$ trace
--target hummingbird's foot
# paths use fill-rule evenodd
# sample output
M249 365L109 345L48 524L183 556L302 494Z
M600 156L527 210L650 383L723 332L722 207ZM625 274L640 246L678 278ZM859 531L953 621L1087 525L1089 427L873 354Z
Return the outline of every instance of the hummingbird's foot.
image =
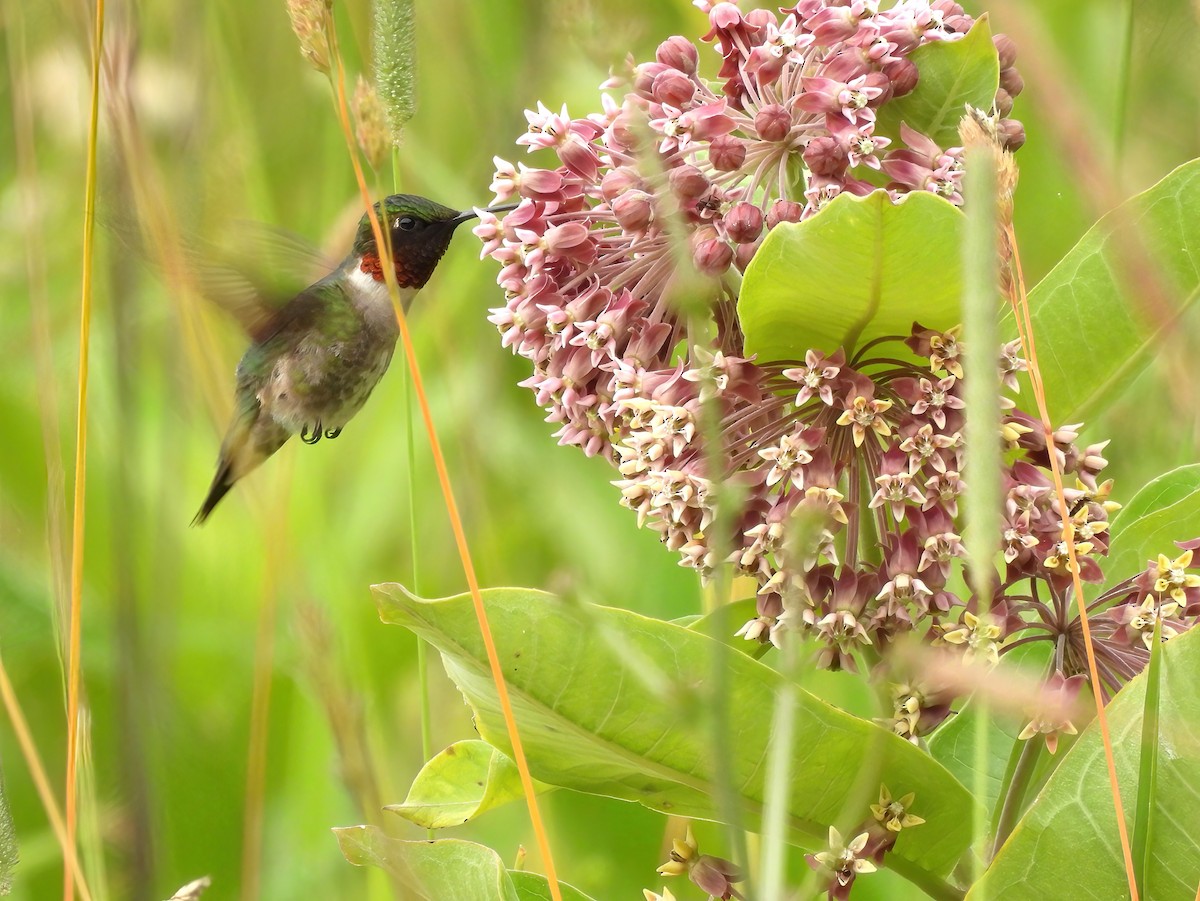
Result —
M325 430L324 433L324 437L331 440L335 439L340 435L342 431L342 427L338 427L340 428Z
M303 426L300 438L305 444L314 445L320 441L323 435L322 427L319 419L311 432L307 424Z

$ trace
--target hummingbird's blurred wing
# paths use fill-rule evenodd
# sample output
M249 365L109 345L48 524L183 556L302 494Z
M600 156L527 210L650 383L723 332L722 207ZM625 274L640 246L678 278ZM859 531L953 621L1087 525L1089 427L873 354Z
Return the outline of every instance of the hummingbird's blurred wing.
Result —
M326 257L302 238L286 230L251 222L240 222L235 224L221 242L191 243L186 249L188 268L199 292L233 316L252 339L259 341L276 328L280 318L306 288L336 269L338 264Z
M305 289L335 269L339 265L303 238L288 230L256 222L239 220L222 227L220 240L184 233L173 242L139 227L137 221L121 220L107 214L102 218L109 231L138 255L148 261L167 285L183 283L233 316L256 342L275 328L281 312Z

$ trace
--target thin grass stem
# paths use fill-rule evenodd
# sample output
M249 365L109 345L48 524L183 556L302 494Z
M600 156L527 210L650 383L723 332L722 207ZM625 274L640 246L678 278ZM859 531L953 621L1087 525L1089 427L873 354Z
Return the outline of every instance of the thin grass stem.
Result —
M0 698L8 717L45 813L62 852L65 865L73 884L78 891L81 901L93 901L74 843L69 837L64 820L21 706L15 693L2 659L0 659Z
M416 594L421 595L419 565L420 553L415 491L417 484L417 471L415 442L416 422L414 417L415 405L411 378L406 370L401 368L404 397L404 423L407 463L405 473L406 482L405 489L407 518L409 527L412 590ZM418 635L416 657L420 702L421 757L423 762L429 761L433 755L431 703L428 674L428 647L426 641ZM400 191L400 162L397 144L393 143L391 156L392 166L392 189L396 194ZM427 837L431 840L435 839L436 831L430 827L427 831ZM392 133L393 142L398 138L398 133Z
M520 777L535 837L542 857L552 901L563 901L547 834L538 804L536 792L516 722L511 700L486 612L462 520L424 387L414 346L401 301L389 250L368 189L357 151L346 97L344 65L338 45L336 30L332 15L327 11L326 21L334 70L331 74L336 101L336 110L359 188L377 245L383 252L383 270L395 312L416 398L429 439L432 458L472 600L507 732Z
M247 751L247 769L243 816L243 833L241 871L241 898L245 901L256 901L260 896L262 845L267 763L269 742L269 723L278 603L278 574L282 570L286 553L283 539L269 541L255 646L249 741ZM275 522L286 523L286 509L279 509Z
M1121 53L1118 62L1117 79L1115 95L1113 132L1114 168L1119 182L1124 158L1127 129L1128 103L1131 77L1136 3L1132 0L1124 0L1124 15Z
M81 687L81 629L85 530L88 387L94 246L100 71L103 48L105 1L96 0L92 52L90 105L86 158L79 340L76 430L72 531L70 612L68 648L66 771L65 776L65 827L66 841L74 852L77 823L77 768ZM63 901L73 901L75 888L73 866L64 858L63 883Z
M1063 515L1063 539L1067 547L1073 590L1083 635L1089 674L1116 816L1116 823L1131 900L1138 901L1139 895L1129 837L1124 815L1111 738L1083 588L1080 577L1075 542L1074 524L1070 516ZM1024 356L1028 362L1028 372L1048 445L1053 446L1053 430L1038 362L1030 310L1015 232L1010 223L1005 228L1005 236L1013 252L1012 261L1016 277L1012 282L1010 301L1015 314ZM1065 497L1062 473L1057 454L1048 453L1053 483L1060 511L1064 513L1069 509Z

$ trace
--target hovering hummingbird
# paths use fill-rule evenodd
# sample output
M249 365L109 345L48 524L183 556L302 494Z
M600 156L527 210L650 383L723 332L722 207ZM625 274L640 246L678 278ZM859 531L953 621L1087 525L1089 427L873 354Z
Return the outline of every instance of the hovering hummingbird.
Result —
M390 364L399 332L370 218L363 215L350 253L336 269L280 306L259 295L236 311L253 340L236 369L235 410L220 450L215 478L192 525L202 524L235 483L273 454L296 432L306 444L336 438L366 400ZM396 194L374 205L382 228L388 230L397 281L404 310L431 277L458 226L478 215L472 210L460 212L420 196Z

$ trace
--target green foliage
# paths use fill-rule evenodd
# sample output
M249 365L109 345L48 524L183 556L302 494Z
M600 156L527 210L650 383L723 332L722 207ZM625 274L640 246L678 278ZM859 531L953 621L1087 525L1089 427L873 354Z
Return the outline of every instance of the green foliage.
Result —
M968 894L968 901L985 898L995 901L1020 901L1063 896L1064 886L1071 886L1072 897L1115 898L1127 896L1126 880L1117 839L1114 807L1098 725L1094 721L1074 744L987 871L986 879ZM1200 697L1194 689L1200 677L1200 632L1193 630L1167 642L1164 647L1157 787L1154 803L1146 897L1161 901L1192 901L1200 879L1200 835L1197 831L1196 771L1200 771ZM1125 686L1108 707L1109 723L1126 812L1131 819L1141 752L1140 736L1147 677L1143 673Z
M552 901L548 879L541 874L518 870L510 870L509 874L520 901ZM591 901L591 899L573 887L560 882L559 886L562 894L562 901Z
M1180 553L1174 542L1200 537L1200 463L1174 469L1147 483L1113 518L1110 530L1112 534L1109 556L1104 569L1118 579L1130 577L1142 570L1161 553L1173 559Z
M334 833L347 860L358 866L374 866L385 870L402 889L404 898L413 901L540 901L551 898L545 876L522 871L507 871L496 852L482 845L458 840L420 841L403 841L392 837L376 827L359 826L334 829ZM570 886L559 882L563 901L591 901L587 896Z
M965 37L955 42L931 43L916 49L910 58L921 73L916 88L909 94L884 107L879 117L878 130L898 139L900 122L933 139L942 149L959 145L958 124L967 105L986 110L991 107L999 83L999 63L987 15L980 17Z
M716 779L729 778L748 814L759 818L764 797L762 762L771 728L771 710L761 699L774 697L781 675L741 654L728 655L728 732L734 739L733 773L715 773L704 717L704 696L695 690L710 677L715 642L695 631L619 609L573 605L543 593L521 589L492 589L483 594L532 774L550 784L636 802L672 815L715 819ZM830 824L860 822L883 782L897 795L916 792L917 810L927 823L902 834L893 853L915 868L939 875L948 871L970 839L960 827L970 814L970 795L926 754L876 724L850 716L802 690L797 690L796 743L788 792L789 840L808 848L823 845ZM435 601L416 598L397 585L381 585L374 588L383 621L405 626L440 650L448 674L472 706L478 731L489 742L505 748L505 733L479 630L472 624L471 599L467 594ZM655 691L642 669L655 668L654 681L667 691Z
M357 826L333 829L346 860L357 866L373 866L383 868L403 887L404 895L418 901L518 901L518 896L497 853L484 846L460 840L420 841L404 841L391 837L376 827Z
M274 471L256 473L202 533L186 527L209 477L241 338L237 325L196 305L187 291L149 276L108 236L101 234L92 353L84 646L94 803L84 798L83 817L99 820L98 842L84 848L94 895L157 898L199 873L213 874L212 899L232 897L257 864L264 899L382 899L391 893L345 865L326 828L371 818L338 778L347 727L323 706L321 683L304 677L315 660L350 687L336 712L359 710L382 803L397 800L420 765L414 649L363 612L363 587L383 573L410 572L405 496L420 510L420 590L432 595L461 591L463 580L421 434L416 437L418 484L407 485L400 359L340 441L284 450ZM2 106L0 172L11 189L0 225L0 295L7 299L1 333L0 419L6 424L0 471L0 649L52 779L62 771L61 599L76 367L82 187L78 98L86 65L84 17L63 17L54 3L6 7L4 38L10 77ZM514 384L529 372L500 349L484 309L500 301L491 272L462 233L412 314L413 334L483 584L571 584L653 617L676 618L701 608L694 580L617 506L606 466L554 446L541 413ZM171 208L188 227L215 240L213 223L250 218L295 230L339 257L361 208L326 86L300 59L282 4L141 2L128 9L139 55L132 70L148 151L138 176L159 176ZM403 187L460 207L486 201L492 153L514 157L526 107L563 98L577 115L595 107L595 87L628 50L647 60L663 35L703 31L703 17L686 3L527 4L516 0L446 0L412 32L421 63L400 161ZM1028 130L1016 212L1026 276L1033 285L1103 211L1098 182L1124 197L1195 154L1199 81L1184 77L1197 25L1171 4L1140 5L1136 48L1126 170L1117 175L1076 154L1054 104L1016 106ZM1196 458L1187 375L1168 369L1169 351L1195 340L1188 316L1137 349L1135 365L1123 370L1130 321L1101 262L1077 258L1079 308L1044 314L1061 382L1092 399L1089 434L1117 437L1109 451L1120 500L1149 476ZM560 872L601 898L631 898L654 881L662 822L635 806L559 791L547 798ZM1111 102L1115 19L1106 4L1015 4L1040 40L1037 54L1071 76L1071 98L1093 146L1102 145ZM32 901L60 895L61 869L53 836L10 729L0 729L6 793L23 846L12 897ZM261 670L271 686L261 855L246 865L252 836L243 829L254 677ZM1187 276L1175 249L1195 218L1186 191L1141 210L1174 275ZM512 804L462 828L462 835L505 851L532 844L524 811ZM1185 529L1125 544L1137 503L1128 504L1114 533L1113 574L1126 576ZM434 679L435 747L471 734L470 714L446 679ZM371 69L354 41L372 32L369 3L334 4L350 71ZM102 205L128 210L131 192L109 131L102 145ZM301 612L315 601L328 618L331 643L318 655L298 638ZM855 897L913 898L885 872L855 887ZM393 817L387 826L414 840L422 831ZM27 122L15 102L22 89L34 92ZM510 872L519 899L532 880ZM936 55L920 62L927 91ZM37 165L21 174L23 141ZM1059 297L1043 286L1034 310ZM708 75L717 64L702 47Z
M1169 333L1200 296L1200 272L1193 263L1200 250L1200 161L1193 161L1175 170L1150 189L1105 215L1030 293L1029 302L1039 361L1053 422L1068 422L1094 414L1104 404L1112 404L1161 348ZM1144 290L1151 279L1161 293ZM1007 326L1015 336L1015 322Z
M454 743L436 755L424 765L414 781L404 802L385 808L424 828L434 829L461 825L492 809L524 797L518 771L513 761L484 741L467 740Z
M968 702L963 709L938 728L929 739L929 753L953 774L958 781L967 786L976 786L976 753L978 708L973 702ZM1016 720L1023 713L999 709L993 702L988 709L986 754L988 764L985 778L986 794L980 800L988 810L993 810L1001 794L1011 751L1024 724ZM1044 673L1047 645L1024 646L1004 656L995 672L998 682L1012 678L1027 680L1028 685Z
M758 354L758 361L803 360L806 349L815 348L829 353L844 345L848 352L878 336L908 334L914 320L932 328L947 328L960 321L962 213L946 200L929 193L914 193L895 205L882 190L861 198L843 192L816 216L796 224L781 224L770 232L746 271L737 308L749 353Z

